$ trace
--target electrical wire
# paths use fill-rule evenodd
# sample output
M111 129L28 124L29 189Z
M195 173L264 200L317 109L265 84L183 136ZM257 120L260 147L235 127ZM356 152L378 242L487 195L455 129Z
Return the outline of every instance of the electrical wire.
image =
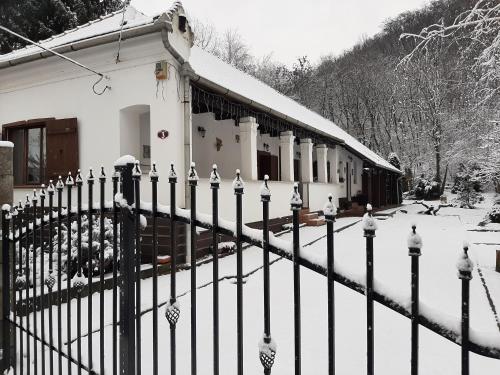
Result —
M102 95L107 89L111 89L110 85L106 85L104 89L100 93L96 92L95 87L100 82L104 79L109 80L109 77L81 63L62 54L57 52L34 41L7 28L7 27L0 25L0 29L17 37L37 47L53 54L90 72L99 76L99 79L94 83L93 88L93 92L98 95Z

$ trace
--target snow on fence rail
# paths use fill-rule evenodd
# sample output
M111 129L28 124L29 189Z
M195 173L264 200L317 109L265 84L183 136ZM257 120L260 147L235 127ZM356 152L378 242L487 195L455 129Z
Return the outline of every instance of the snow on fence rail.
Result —
M301 368L300 266L325 276L328 285L329 375L335 372L334 329L334 300L333 283L337 282L365 296L367 301L367 374L374 374L374 326L373 305L375 301L412 321L412 375L418 374L418 327L423 326L462 347L462 374L468 374L468 351L500 360L500 344L497 335L474 332L469 327L469 284L472 268L466 245L458 265L459 277L462 281L462 320L457 320L419 302L418 259L422 242L414 226L407 243L412 263L412 291L410 296L402 295L392 288L377 281L373 276L373 257L374 239L377 227L369 205L362 222L366 244L366 273L355 274L334 261L333 234L336 210L330 195L323 210L326 218L327 246L326 256L301 251L299 240L299 212L303 204L296 185L291 195L293 241L287 241L275 236L269 230L269 208L271 191L266 177L261 188L263 230L250 228L242 223L242 196L245 187L238 170L233 184L237 213L235 222L223 219L218 213L218 193L220 178L215 164L210 177L213 206L212 214L199 213L196 209L197 174L193 163L187 176L190 189L190 209L176 208L175 199L177 176L172 164L168 177L171 205L158 204L158 173L154 164L150 173L152 202L140 201L140 165L131 157L123 157L116 163L112 181L113 201L105 201L106 176L103 168L98 179L90 172L86 179L88 190L88 203L82 203L83 180L79 171L74 181L70 174L64 187L62 179L16 207L2 206L3 272L3 285L12 285L13 294L4 293L4 320L13 324L3 331L11 334L3 340L4 367L12 366L21 373L34 362L37 367L39 354L43 370L48 360L50 373L66 361L69 374L73 363L85 371L104 373L104 350L97 362L92 359L92 334L88 338L87 355L82 356L81 299L86 293L91 296L94 260L99 274L99 298L104 299L104 249L109 249L108 256L111 260L113 298L112 309L113 332L112 369L132 374L144 358L140 347L141 327L141 231L147 225L146 216L151 219L153 262L152 280L153 290L153 351L151 356L153 373L158 375L158 218L168 219L171 234L175 234L176 223L189 224L191 253L191 373L196 373L197 360L196 333L196 227L212 231L212 249L217 249L220 234L235 238L237 263L237 355L238 373L243 372L243 296L242 243L248 243L263 249L264 275L264 334L259 345L259 356L265 374L269 374L277 355L277 346L271 336L269 288L270 252L294 262L294 320L295 368ZM171 268L170 296L165 314L170 326L171 373L176 374L176 324L182 313L176 295L177 249L177 235L169 235ZM214 372L219 370L219 343L218 256L213 259L213 346ZM76 356L70 344L63 350L61 333L64 322L70 338L73 319L77 320ZM100 348L104 345L104 303L100 303L99 328ZM61 303L77 299L76 318L69 308L63 321ZM32 345L6 345L20 331ZM30 326L29 315L40 310L42 327ZM92 298L88 298L88 330L92 329ZM99 187L99 202L93 202L93 187L96 180ZM75 261L76 267L61 267L64 257ZM58 306L55 318L50 307L47 323L44 317L45 310L52 305ZM65 188L70 210L62 206L62 195ZM38 350L37 343L43 348L50 348L48 358L44 350ZM76 205L72 205L72 193L76 189ZM99 223L93 226L81 222L86 220ZM41 296L36 293L38 283Z

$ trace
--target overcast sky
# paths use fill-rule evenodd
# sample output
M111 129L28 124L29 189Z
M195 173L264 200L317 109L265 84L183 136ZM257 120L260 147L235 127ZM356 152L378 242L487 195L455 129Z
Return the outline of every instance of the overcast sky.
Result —
M229 0L181 0L189 15L205 23L211 23L221 32L228 28L235 28L243 37L254 55L261 56L272 53L275 60L291 65L298 57L306 55L315 63L321 56L332 54L336 55L356 44L364 35L371 36L378 32L386 19L397 15L402 12L419 8L429 2L427 0ZM132 0L131 4L148 15L160 13L170 1L160 0Z

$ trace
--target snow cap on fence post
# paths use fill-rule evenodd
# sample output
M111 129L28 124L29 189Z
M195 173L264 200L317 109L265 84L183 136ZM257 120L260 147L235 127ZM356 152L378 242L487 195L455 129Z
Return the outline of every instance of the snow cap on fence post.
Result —
M171 166L168 177L170 183L177 183L177 175L174 168L174 164L172 161L170 165Z
M364 237L375 237L375 232L378 228L376 221L374 218L372 214L372 208L371 204L367 203L366 208L367 212L365 213L363 217L362 222L364 233Z
M95 179L94 175L93 174L93 169L91 166L89 169L89 172L87 176L86 177L87 183L91 182L89 181L94 181Z
M323 208L323 213L325 217L325 220L328 221L334 222L335 221L335 217L337 213L337 210L333 202L333 195L329 193L328 198L328 199Z
M74 181L70 171L69 173L68 171L68 176L66 180L66 185L68 186L72 186L74 183Z
M29 194L26 194L26 199L24 204L25 208L29 208L31 205L30 201Z
M421 236L417 233L416 232L416 224L412 224L412 230L409 235L407 241L409 252L409 256L420 256L421 254L421 249L423 244Z
M101 170L100 173L99 178L102 182L102 180L106 180L106 176L104 168L104 166L101 166Z
M158 182L159 178L159 172L157 171L156 164L154 161L152 164L152 167L149 173L149 175L151 182Z
M293 191L290 203L291 203L291 210L300 210L302 207L302 200L300 194L298 190L298 183L294 183Z
M56 185L56 189L61 190L64 188L64 184L62 180L62 176L60 175L59 174L58 180Z
M190 167L188 174L188 180L190 185L192 186L196 186L199 179L198 175L195 168L195 162L191 162Z
M49 195L54 194L55 188L53 184L53 180L49 180L49 184L47 188L47 191Z
M471 260L468 255L469 246L468 242L464 242L463 247L463 253L460 254L457 262L458 276L460 279L464 279L468 280L472 279L472 272L474 267L474 263Z
M34 203L38 202L37 190L35 189L33 189L33 191L32 202Z
M220 184L220 177L217 169L217 165L215 164L213 164L212 169L212 173L211 171L209 182L210 180L211 188L214 189L218 189Z
M140 168L139 161L135 159L134 166L132 173L132 177L135 179L140 180L141 178L142 172ZM102 177L102 174L101 175Z
M271 197L271 193L269 188L268 185L269 176L267 174L264 176L264 180L262 185L261 186L260 191L261 201L264 202L269 202Z
M244 188L244 183L240 175L240 170L238 169L236 169L236 176L232 183L235 195L236 194L243 194Z
M83 180L81 175L81 171L79 168L77 171L77 174L75 178L75 181L77 185L81 185L83 184Z

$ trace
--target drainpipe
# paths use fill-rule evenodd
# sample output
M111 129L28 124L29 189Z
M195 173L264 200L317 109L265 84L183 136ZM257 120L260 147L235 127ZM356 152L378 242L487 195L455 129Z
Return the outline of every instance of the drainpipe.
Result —
M192 70L188 63L184 63L182 71L182 76L184 88L183 101L184 140L184 173L186 178L192 159L192 117L190 77L192 73ZM187 230L186 233L186 262L190 264L191 258L191 232ZM188 179L185 178L184 190L185 200L185 207L190 209L190 188Z

